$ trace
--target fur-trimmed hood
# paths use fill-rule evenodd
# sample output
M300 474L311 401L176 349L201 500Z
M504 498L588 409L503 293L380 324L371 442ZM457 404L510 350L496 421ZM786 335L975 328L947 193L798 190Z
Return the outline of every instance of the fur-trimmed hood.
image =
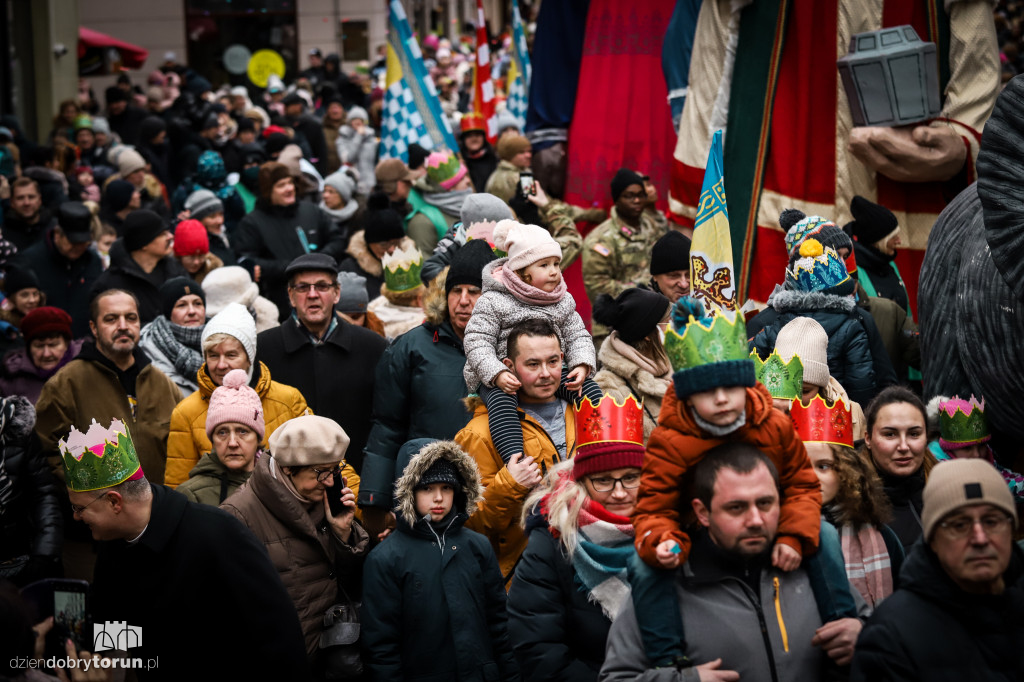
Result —
M445 289L447 275L450 267L445 267L438 275L433 278L427 288L422 305L427 322L436 327L448 320L448 310L447 295Z
M398 515L412 528L420 518L415 509L415 487L432 465L440 459L446 459L454 465L463 483L460 495L456 493L455 502L456 511L471 516L476 510L477 506L483 495L483 488L475 460L465 452L453 441L437 441L426 446L408 463L403 474L395 483L395 499L397 503Z
M0 434L6 442L19 442L25 439L33 432L36 422L36 413L35 408L29 399L23 396L16 395L0 399L0 415L2 419L0 423Z
M795 311L812 311L817 310L830 312L849 313L853 312L856 306L856 301L851 297L840 296L818 292L809 292L781 290L773 293L768 300L768 305L780 313Z
M383 273L383 266L381 261L376 258L369 248L365 238L365 230L360 230L351 236L346 253L354 258L361 269L370 274L376 277L381 277Z

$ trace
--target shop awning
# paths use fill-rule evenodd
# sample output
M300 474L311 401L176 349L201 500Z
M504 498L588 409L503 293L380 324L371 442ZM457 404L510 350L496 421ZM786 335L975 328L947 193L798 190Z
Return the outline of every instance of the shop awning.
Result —
M79 27L78 59L80 75L101 75L115 73L125 69L137 69L142 67L148 56L148 50L85 27Z

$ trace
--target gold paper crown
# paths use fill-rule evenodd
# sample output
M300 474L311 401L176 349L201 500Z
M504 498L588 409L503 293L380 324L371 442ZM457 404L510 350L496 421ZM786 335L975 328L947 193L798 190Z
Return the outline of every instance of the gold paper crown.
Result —
M390 291L396 293L410 290L421 285L422 255L418 248L411 246L406 249L398 249L392 254L385 254L382 260L384 270L385 284Z

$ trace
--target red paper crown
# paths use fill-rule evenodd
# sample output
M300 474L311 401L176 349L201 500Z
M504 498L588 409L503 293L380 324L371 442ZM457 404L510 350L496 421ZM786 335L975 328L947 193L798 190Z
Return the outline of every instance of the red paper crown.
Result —
M852 448L854 444L851 407L844 400L838 399L830 408L820 395L816 395L805 407L801 400L793 400L790 415L799 438L804 442L817 442L844 445Z
M630 394L621 405L613 397L605 394L595 407L587 396L576 410L576 447L594 443L621 442L638 444L643 448L644 440L643 417L642 405Z

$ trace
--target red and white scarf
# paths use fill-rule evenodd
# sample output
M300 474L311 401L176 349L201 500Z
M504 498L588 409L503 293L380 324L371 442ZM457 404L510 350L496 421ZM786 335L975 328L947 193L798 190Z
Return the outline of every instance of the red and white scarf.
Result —
M893 592L892 566L884 538L878 529L866 524L855 528L848 524L841 527L841 543L847 575L850 583L864 598L867 603L873 607Z

